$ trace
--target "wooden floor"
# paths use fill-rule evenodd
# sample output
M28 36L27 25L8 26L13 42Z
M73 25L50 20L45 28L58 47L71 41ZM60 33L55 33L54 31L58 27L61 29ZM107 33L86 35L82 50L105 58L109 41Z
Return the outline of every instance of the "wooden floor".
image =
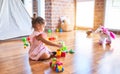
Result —
M64 70L64 72L58 74L120 74L120 36L117 35L117 37L110 46L101 46L98 44L97 44L99 37L100 36L96 35L87 36L85 32L83 31L74 31L72 32L68 32L56 33L52 34L55 35L58 37L56 41L56 42L59 40L63 40L66 44L68 48L68 50L72 49L76 51L74 52L76 53L72 54L67 53L66 57L64 58L58 58L59 61L63 62ZM28 49L29 47L26 49L23 48L23 44L21 40L8 40L6 41L1 41L0 44L0 74L56 74L56 72L52 70L49 66L49 62L52 60L40 61L32 61L28 59ZM56 50L58 48L49 46L52 50Z

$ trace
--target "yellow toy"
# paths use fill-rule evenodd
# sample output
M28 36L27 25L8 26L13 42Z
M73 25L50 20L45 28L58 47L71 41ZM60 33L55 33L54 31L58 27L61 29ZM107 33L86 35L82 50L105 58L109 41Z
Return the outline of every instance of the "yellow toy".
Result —
M61 57L61 50L59 48L56 53L56 57Z

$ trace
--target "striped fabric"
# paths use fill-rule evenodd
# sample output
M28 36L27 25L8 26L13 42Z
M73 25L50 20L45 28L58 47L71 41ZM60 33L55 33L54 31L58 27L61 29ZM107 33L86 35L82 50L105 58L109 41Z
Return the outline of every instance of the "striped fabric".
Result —
M30 59L35 60L39 60L42 54L44 53L48 53L49 55L50 50L44 45L45 44L40 41L36 40L35 36L40 35L38 34L42 34L42 32L37 32L35 31L29 36L30 38L31 47L30 45L29 55Z

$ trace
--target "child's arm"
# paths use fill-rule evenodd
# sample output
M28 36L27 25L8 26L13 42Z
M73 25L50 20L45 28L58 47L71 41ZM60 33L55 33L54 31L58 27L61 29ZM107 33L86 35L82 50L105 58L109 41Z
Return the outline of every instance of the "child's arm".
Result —
M56 44L45 39L43 35L41 34L35 37L37 38L35 39L40 40L44 43L48 45L59 47L63 47L62 46L61 44Z

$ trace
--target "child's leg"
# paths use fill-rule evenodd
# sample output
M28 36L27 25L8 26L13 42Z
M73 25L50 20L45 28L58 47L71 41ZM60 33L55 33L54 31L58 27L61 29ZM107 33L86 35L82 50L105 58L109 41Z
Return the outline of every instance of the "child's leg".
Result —
M56 51L52 51L49 49L47 49L47 51L50 55L50 57L54 57L56 55Z
M52 58L50 57L55 57L56 53L55 51L51 52L47 53L49 52L45 53L43 53L40 58L39 60L46 60Z
M45 53L42 54L40 58L40 60L45 60L50 58L50 54L45 52Z
M37 54L38 55L33 56L32 60L36 60L37 61L41 59L47 59L51 56L50 55L44 48L42 51Z

